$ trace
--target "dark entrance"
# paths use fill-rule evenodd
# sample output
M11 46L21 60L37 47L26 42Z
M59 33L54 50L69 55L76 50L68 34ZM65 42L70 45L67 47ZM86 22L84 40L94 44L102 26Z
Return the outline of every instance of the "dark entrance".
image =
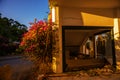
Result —
M63 44L62 42L63 48L63 71L71 71L75 70L86 69L96 67L100 67L104 66L106 62L108 62L113 65L117 64L116 63L115 60L115 54L114 47L113 32L112 27L101 27L95 26L97 27L89 26L63 26L62 28Z

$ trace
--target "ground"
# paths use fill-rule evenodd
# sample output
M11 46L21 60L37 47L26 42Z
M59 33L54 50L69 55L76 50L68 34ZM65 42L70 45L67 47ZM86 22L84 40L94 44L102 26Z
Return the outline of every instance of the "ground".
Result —
M120 80L120 63L117 63L117 70L115 71L113 71L113 68L109 65L107 65L103 68L99 69L99 68L88 70L77 71L73 72L69 72L58 74L52 74L48 75L48 77L49 79L47 80ZM14 79L15 80L24 80L19 77L22 76L20 77L24 77L24 79L25 80L31 80L29 79L25 79L25 76L28 73L24 71L30 70L31 71L30 67L32 66L31 63L31 62L24 60L19 56L15 56L13 57L8 57L0 58L0 66L2 66L8 64L10 65L15 73L17 72L19 74L15 74L17 75L17 79ZM10 66L6 66L4 67L5 69L6 70L0 69L3 70L1 71L0 70L0 75L2 75L3 78L3 76L2 71L3 71L3 73L6 71L7 74L6 75L7 77L9 72L8 70L10 70L9 67ZM2 79L3 80L14 80L12 79L11 79L8 77L8 79L6 78L7 79ZM37 80L41 80L42 79L38 79L42 76L40 75L39 75ZM1 80L1 77L0 78L0 80Z
M68 76L64 77L66 76L62 77L53 77L49 79L52 80L120 80L120 74L113 74L111 75L107 76L109 75L105 76L107 75L95 76L86 76L88 75L84 76L78 76L80 75L72 76Z
M87 70L83 70L75 72L70 72L59 74L53 74L49 75L48 79L49 77L49 80L120 80L120 70L118 69L114 69L111 65L107 65L102 68L101 69L99 68Z
M80 75L82 74L70 75L65 74L63 75L62 73L61 77L59 73L58 75L60 76L56 76L50 77L49 76L50 80L120 80L120 73L105 73L98 75L94 75L94 76L86 74L85 72L84 74Z
M4 57L0 57L0 80L26 80L25 77L28 76L28 72L29 73L32 66L32 63L30 61L26 60L21 56L6 56Z

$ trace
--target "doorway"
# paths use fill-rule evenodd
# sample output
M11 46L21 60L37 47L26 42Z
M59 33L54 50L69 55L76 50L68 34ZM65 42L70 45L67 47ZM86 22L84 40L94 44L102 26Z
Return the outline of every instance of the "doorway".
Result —
M86 68L103 66L106 65L102 63L105 63L105 59L111 62L112 64L113 58L113 51L114 51L112 47L113 46L111 38L112 35L111 30L112 32L112 27L101 27L95 26L97 27L89 26L62 26L62 41L63 57L63 71L68 71L84 69ZM108 48L111 48L111 51L107 51ZM87 65L86 63L87 61ZM100 40L102 41L99 41Z

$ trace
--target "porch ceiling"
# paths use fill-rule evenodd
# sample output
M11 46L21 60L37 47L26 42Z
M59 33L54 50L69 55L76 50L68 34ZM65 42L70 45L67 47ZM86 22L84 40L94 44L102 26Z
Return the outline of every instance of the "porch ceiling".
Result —
M86 39L87 41L88 37L92 36L97 33L104 31L106 30L104 29L100 29L98 30L66 30L65 33L65 46L79 46L83 44Z
M120 0L57 0L59 6L66 7L72 7L85 8L115 8L120 7Z

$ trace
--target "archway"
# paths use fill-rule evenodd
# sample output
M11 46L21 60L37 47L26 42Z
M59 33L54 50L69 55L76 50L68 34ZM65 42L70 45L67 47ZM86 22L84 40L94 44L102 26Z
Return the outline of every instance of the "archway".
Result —
M63 53L63 69L64 69L63 71L77 70L90 68L95 67L100 67L104 66L106 62L105 62L106 60L112 64L116 62L114 62L115 58L114 49L112 46L114 46L112 38L112 27L108 27L92 26L62 26L62 40L63 44L62 42L63 47L62 45ZM98 49L98 44L99 46L101 45L96 43L98 43L98 36L102 36L105 37L106 34L106 38L103 38L106 39L106 43L105 44L103 39L103 42L102 40L103 46L102 45L103 48ZM111 48L111 52L110 50L108 53L107 48ZM108 41L110 45L107 45ZM102 51L101 53L99 52ZM86 63L87 61L87 65ZM108 46L105 46L106 45ZM105 55L102 55L103 54Z

